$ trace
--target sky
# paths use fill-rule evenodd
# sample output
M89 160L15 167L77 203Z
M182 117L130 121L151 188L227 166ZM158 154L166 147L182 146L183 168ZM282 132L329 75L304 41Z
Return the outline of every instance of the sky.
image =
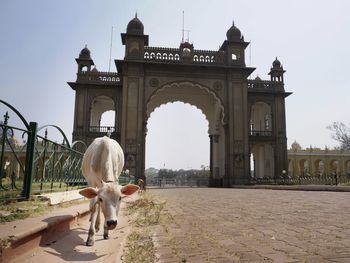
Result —
M19 110L28 121L37 121L39 125L50 124L59 125L71 140L75 92L67 85L67 81L75 81L77 68L75 59L86 44L99 71L108 71L112 26L112 59L124 58L124 47L121 42L120 33L125 33L127 24L137 13L144 26L145 34L149 35L149 46L178 47L181 41L182 11L185 11L185 29L190 30L189 37L195 49L217 50L224 40L233 20L251 46L247 48L246 64L256 68L251 77L270 78L267 74L276 55L285 69L285 90L294 93L286 99L286 111L288 146L296 140L304 147L333 147L339 144L331 138L331 132L325 128L334 121L349 123L350 80L349 76L350 62L350 1L344 0L327 1L323 0L298 0L292 1L262 0L190 0L165 1L159 0L130 0L126 1L66 0L57 1L41 0L0 0L0 99L5 100ZM208 124L203 114L193 106L181 103L165 104L154 111L149 119L146 147L146 167L181 169L196 168L209 163L209 151ZM0 105L0 117L7 110ZM13 115L8 122L15 124L16 119ZM57 136L53 130L49 136ZM112 71L116 70L113 62Z

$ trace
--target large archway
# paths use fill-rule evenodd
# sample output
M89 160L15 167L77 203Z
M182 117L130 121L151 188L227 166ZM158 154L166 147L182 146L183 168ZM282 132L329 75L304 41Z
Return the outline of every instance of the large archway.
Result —
M267 144L264 156L274 156L258 163L261 168L264 163L264 170L260 169L260 175L278 176L288 169L285 112L285 98L292 93L285 92L283 78L284 70L280 61L274 60L269 74L270 80L248 79L255 68L246 66L245 49L249 45L234 26L227 31L226 38L218 50L199 50L194 48L193 44L182 42L179 47L161 47L149 46L149 36L144 34L143 25L137 17L128 24L126 32L121 34L122 42L125 47L125 58L114 60L118 72L101 72L90 68L95 65L90 52L85 46L76 60L78 65L76 81L68 83L76 93L76 101L73 139L87 141L102 134L89 131L91 98L103 95L113 99L116 113L116 132L115 137L120 143L126 155L126 167L138 178L144 178L145 164L145 144L147 129L147 120L154 109L169 102L179 101L193 105L202 111L208 121L208 131L210 138L210 150L211 186L221 186L230 187L237 184L245 184L250 182L250 151L254 145ZM81 70L86 66L86 71Z
M182 102L194 106L202 112L208 123L208 127L207 131L209 136L209 155L210 159L209 164L211 173L210 178L212 184L222 185L222 180L225 173L225 135L223 127L224 112L224 108L222 103L215 93L205 86L192 82L174 82L165 85L156 90L149 98L146 105L146 120L150 118L152 112L159 107L170 102Z

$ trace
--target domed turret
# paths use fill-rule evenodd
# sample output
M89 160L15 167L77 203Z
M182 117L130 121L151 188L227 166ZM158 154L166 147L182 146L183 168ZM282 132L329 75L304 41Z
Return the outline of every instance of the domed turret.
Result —
M79 59L91 59L90 55L91 53L89 49L88 50L87 45L85 45L85 46L81 51L79 55Z
M76 61L78 65L78 73L82 73L84 71L88 71L88 73L91 69L91 66L95 64L91 58L91 53L89 49L88 50L87 45L85 45L85 47L80 51L79 56L80 57L76 58Z
M271 81L282 82L284 82L283 75L285 72L281 63L277 58L273 61L271 69L269 73L269 74L271 77Z
M148 35L144 35L144 27L142 23L137 17L137 13L136 13L134 18L129 22L127 26L126 33L122 33L121 36L122 40L122 44L125 45L125 58L128 59L142 59L144 58L145 50L145 46L148 46L148 39L149 39Z
M142 23L137 17L137 13L136 13L134 18L128 23L126 33L127 31L127 34L143 35L144 31L144 27Z
M234 25L234 21L231 27L227 32L226 34L228 42L229 41L241 41L242 39L241 33L239 29Z
M281 68L281 63L277 58L276 56L276 58L273 62L273 65L272 63L273 68Z

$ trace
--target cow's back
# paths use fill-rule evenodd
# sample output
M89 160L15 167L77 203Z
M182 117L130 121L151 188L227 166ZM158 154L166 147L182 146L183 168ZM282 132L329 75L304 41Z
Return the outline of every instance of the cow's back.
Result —
M96 138L91 144L86 151L83 158L82 165L82 172L84 176L88 182L90 186L95 187L100 187L102 179L105 182L111 181L116 182L123 168L124 164L124 154L122 149L116 141L105 136L101 138Z

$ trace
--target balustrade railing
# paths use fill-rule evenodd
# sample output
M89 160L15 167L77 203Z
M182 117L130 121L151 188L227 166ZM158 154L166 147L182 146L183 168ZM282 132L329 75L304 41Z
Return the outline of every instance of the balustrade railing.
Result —
M109 72L91 71L84 71L80 73L77 73L77 82L89 82L113 84L119 84L121 81L119 74L115 72Z
M271 81L263 80L248 80L248 89L274 89L275 87L275 83Z
M251 130L250 132L250 136L256 136L254 137L265 136L272 136L272 131L268 130Z
M144 58L146 60L164 61L171 63L182 63L205 64L225 64L225 52L221 51L197 50L189 51L184 51L177 48L150 47L145 47Z
M178 187L208 187L209 185L209 178L161 178L157 177L155 178L151 178L146 180L147 182L147 186L151 188L157 188Z
M89 132L96 133L106 133L110 132L111 133L115 132L115 127L111 126L90 126L89 128Z

